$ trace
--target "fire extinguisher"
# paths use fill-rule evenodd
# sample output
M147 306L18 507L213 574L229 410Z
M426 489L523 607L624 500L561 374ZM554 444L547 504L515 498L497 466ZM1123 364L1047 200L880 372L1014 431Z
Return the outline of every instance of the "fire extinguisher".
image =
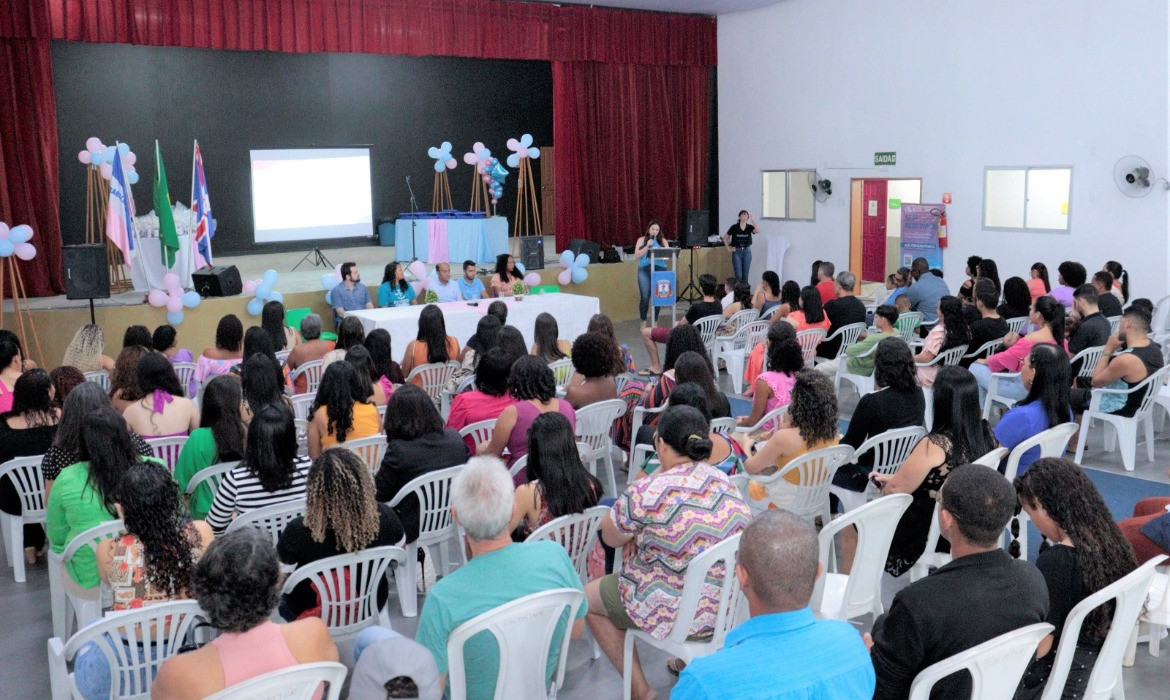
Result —
M938 246L941 248L946 248L948 243L947 230L947 220L945 211L939 216L938 229Z

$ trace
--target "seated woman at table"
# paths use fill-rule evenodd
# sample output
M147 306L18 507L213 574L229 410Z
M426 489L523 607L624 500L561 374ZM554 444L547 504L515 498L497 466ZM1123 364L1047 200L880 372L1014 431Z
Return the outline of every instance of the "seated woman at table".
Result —
M377 290L377 301L379 307L398 307L411 305L415 300L417 296L412 286L405 281L403 266L397 262L391 262L385 266L383 280Z
M523 281L523 275L516 269L514 257L509 254L501 254L497 256L496 271L491 278L489 283L494 295L500 297L513 295L518 284L522 290L520 294L527 294L529 290Z
M199 427L199 412L193 401L187 398L170 361L160 353L151 351L137 365L138 385L143 397L126 408L123 414L130 429L145 437L162 437L185 435Z
M441 309L434 305L427 305L422 311L419 318L417 338L407 345L401 367L403 373L408 376L414 368L426 364L444 363L456 359L460 352L459 342L455 337L447 334L444 317ZM413 383L421 386L421 379L416 378Z

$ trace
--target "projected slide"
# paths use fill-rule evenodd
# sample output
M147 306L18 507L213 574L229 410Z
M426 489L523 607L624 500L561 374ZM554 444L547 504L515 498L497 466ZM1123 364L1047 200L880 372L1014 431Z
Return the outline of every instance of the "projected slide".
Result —
M255 243L268 243L368 236L372 234L372 213L369 148L339 148L335 149L250 150L254 239Z

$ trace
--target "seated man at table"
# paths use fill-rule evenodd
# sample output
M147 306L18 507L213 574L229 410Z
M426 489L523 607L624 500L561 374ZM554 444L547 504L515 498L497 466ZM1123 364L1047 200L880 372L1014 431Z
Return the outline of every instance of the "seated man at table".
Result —
M458 280L458 284L462 299L467 300L477 300L485 297L485 288L483 282L476 276L476 263L471 260L465 260L463 264L463 276Z
M430 284L430 289L434 291L439 303L457 301L461 299L461 291L458 282L451 279L451 271L450 264L446 262L441 262L436 265L436 276L431 279Z
M717 315L722 316L723 308L721 302L715 298L718 282L714 275L705 273L699 276L699 286L702 296L702 301L692 303L684 318L679 320L675 325L695 324L705 317ZM650 374L660 374L662 370L657 344L667 342L671 329L654 326L642 330L643 341L651 360Z
M340 270L342 281L331 290L329 299L334 311L334 319L335 327L340 326L340 320L345 317L347 312L362 309L373 309L374 305L367 289L361 282L360 272L356 263L352 262L344 262Z

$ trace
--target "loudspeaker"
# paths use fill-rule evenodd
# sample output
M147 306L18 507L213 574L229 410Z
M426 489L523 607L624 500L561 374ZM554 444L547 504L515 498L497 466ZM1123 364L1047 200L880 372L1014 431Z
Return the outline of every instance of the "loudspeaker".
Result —
M234 296L240 294L242 290L242 284L239 272L235 265L225 267L219 266L207 268L193 273L192 277L194 289L203 297L215 297Z
M575 238L571 240L569 249L573 253L574 257L582 253L588 255L590 262L593 263L598 262L600 257L600 246L598 243L579 238Z
M66 295L69 300L104 298L110 298L110 287L109 270L105 244L80 244L63 247L63 260L66 278Z
M705 210L685 210L684 227L680 241L680 247L706 246L708 244L709 228L709 212Z
M535 270L544 269L544 246L543 237L539 236L525 236L520 239L521 257L520 261L526 270Z

